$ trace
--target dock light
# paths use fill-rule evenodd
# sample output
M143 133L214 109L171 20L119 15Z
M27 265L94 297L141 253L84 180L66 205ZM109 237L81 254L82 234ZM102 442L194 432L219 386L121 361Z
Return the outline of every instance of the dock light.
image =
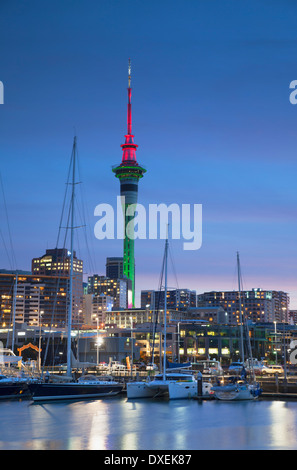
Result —
M98 347L100 347L102 344L103 343L103 339L99 337L99 338L96 339L95 345Z

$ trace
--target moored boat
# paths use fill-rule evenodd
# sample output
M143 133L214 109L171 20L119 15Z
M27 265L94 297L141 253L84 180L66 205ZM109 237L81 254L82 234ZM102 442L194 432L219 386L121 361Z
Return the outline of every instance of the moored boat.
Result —
M24 398L30 395L29 391L28 386L27 380L22 378L5 376L0 374L0 400Z
M149 398L166 397L170 399L180 399L193 398L198 396L198 382L194 375L190 373L166 373L165 376L161 374L156 375L153 380L146 382L132 382L127 384L127 399ZM202 381L202 397L209 398L212 394L211 389L213 385L209 382Z
M257 398L261 395L261 390L258 383L253 384L249 384L247 381L239 379L234 383L229 384L220 386L221 385L213 386L211 390L214 394L215 398L219 400L225 400L229 401L236 400L253 400Z
M119 382L95 379L90 380L83 378L77 382L55 383L46 383L42 382L38 383L31 383L27 385L31 393L32 398L34 402L41 401L63 400L84 399L89 399L118 395L123 389L123 384L119 383Z

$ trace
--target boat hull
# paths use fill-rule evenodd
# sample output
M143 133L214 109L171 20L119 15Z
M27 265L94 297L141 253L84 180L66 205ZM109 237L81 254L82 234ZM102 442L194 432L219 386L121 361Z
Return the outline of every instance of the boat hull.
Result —
M194 398L198 397L197 383L170 382L168 385L168 393L170 399L179 399ZM210 383L204 382L202 384L202 394L201 398L212 398L212 394L211 390L212 386Z
M127 383L127 398L130 399L148 398L152 398L155 396L156 392L150 388L146 382L134 382L130 383Z
M257 399L259 395L257 393L253 393L254 389L252 387L246 386L247 387L225 386L227 387L221 386L223 387L216 387L214 390L214 396L219 400L231 401L248 400L253 400Z
M24 398L30 396L30 394L27 383L6 383L4 384L0 384L0 400L11 399L15 399Z
M169 399L179 399L192 398L197 395L197 384L193 382L192 383L174 382L170 382L168 385L168 389Z
M162 397L164 396L170 399L180 399L193 398L198 396L197 383L196 381L186 382L164 380L166 381L156 380L158 381L146 382L133 382L127 384L127 398L130 399L147 398ZM202 398L211 398L211 390L212 384L205 382L202 389Z
M28 385L33 401L47 401L60 400L83 399L90 399L117 395L122 391L123 387L121 384L89 384L67 383L60 384L52 383L49 384L41 383L39 384L30 384Z

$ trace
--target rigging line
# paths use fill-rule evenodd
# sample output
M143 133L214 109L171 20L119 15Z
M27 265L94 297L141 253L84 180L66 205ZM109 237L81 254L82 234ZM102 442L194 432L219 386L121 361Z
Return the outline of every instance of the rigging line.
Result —
M161 273L160 272L159 284L158 299L157 306L156 304L152 307L158 307L155 309L155 320L153 330L153 335L152 354L152 362L153 364L155 343L155 338L158 322L159 312L160 306L161 294L163 278L165 263L165 253L164 253L163 257ZM160 358L161 356L161 349L160 351ZM155 304L155 300L154 298L154 302ZM160 334L161 336L161 332L160 330Z
M86 235L86 231L84 230L85 241L87 253L87 258L89 266L89 269L92 273L92 268L94 268L94 266L92 264L92 259L90 253L87 236ZM76 204L78 214L81 219L82 223L81 227L84 229L86 228L85 219L81 214L80 208L77 200L77 206ZM79 243L79 238L78 240L78 245ZM76 222L79 223L79 220ZM82 251L81 249L81 253L82 255ZM93 272L95 272L94 269Z
M53 304L52 312L51 317L51 328L53 327L55 311L56 311L58 292L62 275L62 270L60 270L59 273L57 283L56 292ZM65 234L64 236L63 249L64 250L66 245L69 223L71 211L71 203L70 201L68 212ZM44 368L46 363L48 352L50 339L50 335L48 335L47 341L46 348L43 361L43 366L42 371L44 371ZM67 301L66 299L67 306L67 310L68 308L69 300L67 295ZM63 260L63 270L64 272L65 264L65 260ZM60 235L61 228L60 226L59 229L59 233ZM72 156L71 160L72 162L73 154ZM64 212L64 207L63 210Z
M70 175L71 168L73 159L73 152L72 152L69 166L67 178L66 187L65 191L64 196L61 214L58 232L57 238L56 247L58 247L61 229L62 229L62 224L66 202L67 195L69 183Z
M62 270L60 270L58 275L57 278L57 283L55 296L53 304L51 318L50 327L52 328L53 326L55 313L57 304L58 292L62 275ZM44 368L46 363L48 352L50 339L50 335L48 335L47 341L46 348L43 360L43 366L42 371L44 371ZM65 249L67 234L67 229L64 238L63 250L64 249ZM66 304L68 307L68 299L67 297ZM63 271L64 269L64 259L63 261Z
M91 234L90 229L90 224L89 217L87 221L86 218L86 213L88 214L85 207L86 205L86 199L85 192L83 184L82 184L80 188L80 192L82 211L82 222L84 226L85 224L84 233L85 239L87 250L87 251L91 266L90 267L91 271L94 272L96 271L95 266L97 263L94 264L93 262L96 258L95 254L94 245L92 242L92 244L91 249L92 247L92 252L93 258L91 255L88 239L87 232L87 226L88 228L90 233L88 234ZM80 167L80 161L78 155L78 151L77 154L77 165L79 180L83 181L82 175ZM91 236L91 241L93 242L93 236L92 238Z
M86 248L88 260L89 262L89 268L91 272L95 272L95 265L93 261L95 258L94 250L94 246L92 245L93 256L91 256L90 244L89 243L87 229L87 227L90 231L90 225L86 220L84 208L83 203L82 204L82 212L83 230Z
M173 257L173 253L171 247L169 247L169 254L171 262L174 275L176 281L177 289L179 289L179 285L176 271L175 266L174 260Z
M232 282L233 290L239 290L238 289L238 279L237 268L236 263L234 267L233 280ZM236 286L236 288L234 289L234 286Z
M4 187L1 173L0 171L0 180L3 198L5 211L6 218L8 231L10 244L12 260L12 264L14 267L14 269L17 269L17 266L16 259L13 246L11 233L9 220L6 201L4 190Z
M1 230L0 229L0 233L1 237L4 247L8 260L10 267L11 270L13 270L12 260L11 259L7 248L3 234Z

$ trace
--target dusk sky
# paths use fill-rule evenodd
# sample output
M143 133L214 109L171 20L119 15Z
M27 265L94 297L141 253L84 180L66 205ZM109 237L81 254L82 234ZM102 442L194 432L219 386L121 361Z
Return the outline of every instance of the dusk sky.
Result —
M102 202L115 206L120 186L110 167L121 162L124 139L126 132L128 57L132 62L132 127L138 149L137 159L148 171L139 183L138 201L146 207L151 203L203 204L202 247L196 251L183 251L183 240L170 240L175 270L169 264L169 287L192 288L198 292L237 289L236 252L240 253L244 289L255 288L283 290L291 295L291 307L297 309L297 106L290 103L290 82L297 79L297 3L291 0L244 1L200 0L138 0L34 1L0 0L0 79L4 85L4 104L0 106L0 137L1 171L13 245L18 269L31 270L31 258L41 256L56 243L74 134L77 136L81 186L86 212L89 254L85 244L84 229L76 229L76 254L83 259L85 276L94 273L105 274L105 257L122 255L122 240L96 240L94 208ZM140 289L158 289L165 240L136 240L135 247L137 303ZM3 196L0 192L1 227L0 252L0 268L11 269L3 241L9 249L9 238Z

